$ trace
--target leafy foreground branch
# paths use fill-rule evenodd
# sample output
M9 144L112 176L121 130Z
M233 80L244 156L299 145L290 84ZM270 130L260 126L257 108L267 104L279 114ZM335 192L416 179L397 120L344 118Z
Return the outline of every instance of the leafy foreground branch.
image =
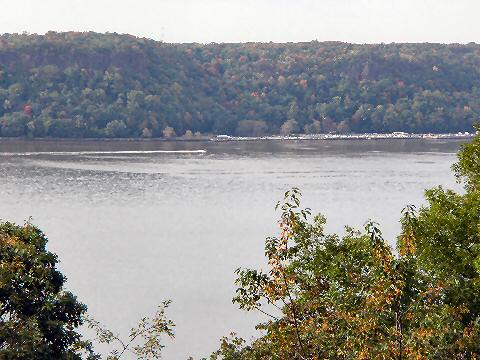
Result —
M276 207L281 209L280 236L265 239L265 252L270 269L265 272L249 269L238 269L234 302L247 311L260 311L267 315L267 320L257 326L264 334L249 345L242 339L234 336L222 339L220 349L210 356L210 360L260 359L480 359L480 139L478 135L472 144L465 145L454 168L458 180L465 184L465 194L459 194L439 187L425 191L428 205L417 210L413 205L403 209L401 221L402 231L396 242L396 251L390 247L383 237L375 222L367 222L364 233L347 227L344 237L326 234L324 228L326 221L320 214L310 221L310 210L300 208L300 191L295 188L285 194L284 201Z
M122 340L120 336L105 328L97 321L91 318L87 318L88 326L96 332L97 336L97 342L116 345L116 349L112 350L106 359L113 360L121 359L124 354L134 355L138 359L157 359L161 357L161 350L165 347L160 340L162 335L165 334L174 339L173 327L176 325L166 317L166 310L172 301L168 300L162 303L158 308L156 315L152 318L143 318L140 322L137 327L131 329L128 340Z

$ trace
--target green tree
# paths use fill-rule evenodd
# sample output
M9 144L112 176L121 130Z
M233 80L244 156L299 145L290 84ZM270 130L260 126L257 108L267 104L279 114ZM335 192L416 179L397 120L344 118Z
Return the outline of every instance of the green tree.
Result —
M321 133L322 128L321 127L321 122L318 120L313 120L312 123L308 124L304 126L304 132L307 134L316 134Z
M276 206L281 210L279 237L266 238L265 251L269 266L267 271L238 269L234 302L247 311L260 311L270 319L257 326L264 334L249 345L237 337L222 339L220 350L211 355L211 359L457 359L477 359L480 355L480 195L479 179L480 136L463 148L454 169L459 180L465 184L465 194L458 194L440 187L425 191L428 204L417 211L414 206L406 206L401 219L402 231L397 240L397 253L393 250L383 238L376 224L368 221L364 233L347 227L345 236L325 234L325 218L319 215L309 222L310 210L300 208L300 192L295 188L285 194L285 200Z
M299 131L299 126L297 121L293 119L292 119L285 121L282 125L280 129L280 133L285 136L291 135L291 134Z
M16 137L25 136L27 133L27 125L31 119L26 115L22 112L16 112L12 113L6 114L0 119L0 136L11 137L11 136Z
M437 353L452 358L453 353L458 358L476 358L480 353L480 179L479 175L480 165L480 136L478 135L472 142L464 145L458 156L459 160L453 167L458 180L465 185L465 193L461 194L439 187L426 191L427 206L421 208L417 216L413 219L412 226L414 257L419 266L441 292L443 306L459 319L455 326L450 321L443 325L448 330L445 341L438 345Z
M243 120L238 123L238 125L236 131L235 131L237 135L242 136L252 136L257 137L265 135L265 134L267 130L267 125L265 121L255 120Z
M89 343L84 341L76 330L83 322L83 317L87 310L86 306L80 303L73 294L62 289L66 278L56 268L58 260L56 255L46 250L47 239L39 229L29 223L21 227L8 222L0 223L0 358L5 359L81 359L86 350L89 358L96 358L91 351Z
M470 144L464 146L458 157L459 161L453 166L453 169L459 182L463 182L465 184L466 190L472 193L479 191L480 181L480 136L477 134L477 135ZM480 132L480 125L476 125L477 133L478 132Z
M163 132L163 136L166 138L172 138L176 136L176 133L173 127L168 126L164 128Z
M125 137L127 133L127 127L124 121L120 120L114 120L110 122L106 125L105 131L105 135L108 137Z

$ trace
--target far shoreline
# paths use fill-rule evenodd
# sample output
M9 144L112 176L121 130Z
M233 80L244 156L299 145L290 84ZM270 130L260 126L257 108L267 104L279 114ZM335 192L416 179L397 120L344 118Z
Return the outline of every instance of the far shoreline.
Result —
M0 142L20 141L45 142L57 141L62 142L137 142L205 142L209 141L216 142L250 142L273 141L327 141L338 140L342 141L361 140L369 141L370 140L407 140L411 139L422 140L455 140L470 139L475 137L476 133L439 133L441 134L425 133L415 134L411 133L395 132L393 133L373 133L351 134L299 134L286 136L278 135L273 135L254 137L245 137L225 135L214 135L210 134L203 136L190 137L154 138L74 138L40 137L36 138L24 137L0 137Z

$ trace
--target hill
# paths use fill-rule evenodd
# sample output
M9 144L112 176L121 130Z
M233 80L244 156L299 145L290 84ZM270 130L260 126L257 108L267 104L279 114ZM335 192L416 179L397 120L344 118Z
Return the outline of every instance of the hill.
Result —
M444 132L473 131L472 125L480 119L480 44L392 44L360 45L336 42L216 44L169 44L127 35L88 33L60 33L50 32L45 35L7 34L0 36L0 136L63 137L156 137L200 133L251 135L302 132L310 133L347 132Z

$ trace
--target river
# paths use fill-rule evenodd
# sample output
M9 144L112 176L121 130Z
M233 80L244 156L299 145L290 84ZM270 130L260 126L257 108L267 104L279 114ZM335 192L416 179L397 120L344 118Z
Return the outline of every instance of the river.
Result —
M67 287L88 305L90 314L110 328L126 334L130 326L145 315L151 315L162 300L173 299L168 315L176 322L176 340L165 339L164 359L182 359L205 356L217 348L219 338L234 330L247 339L254 334L253 325L265 318L257 314L246 314L230 302L234 292L234 269L241 266L255 267L264 266L263 249L264 237L279 233L274 207L285 191L295 185L303 191L303 205L328 216L328 231L342 232L345 224L361 228L367 219L373 219L379 222L386 238L393 243L398 232L400 212L406 204L422 204L424 188L440 185L460 190L450 170L461 140L413 140L213 142L0 140L0 219L21 222L30 217L49 237L48 249L59 255L61 271L68 277Z

